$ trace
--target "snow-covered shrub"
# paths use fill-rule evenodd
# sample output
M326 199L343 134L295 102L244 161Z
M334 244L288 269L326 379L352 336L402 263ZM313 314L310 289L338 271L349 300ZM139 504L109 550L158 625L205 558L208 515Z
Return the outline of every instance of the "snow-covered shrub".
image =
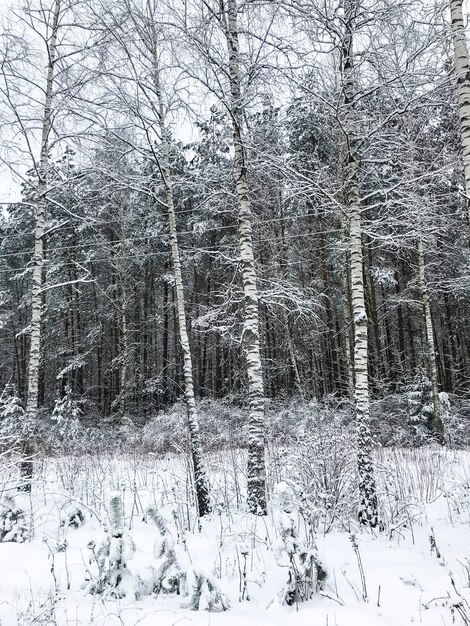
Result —
M266 427L268 440L284 443L290 443L293 433L308 431L315 427L317 423L334 423L338 426L347 427L353 418L352 405L349 401L332 395L324 398L320 401L315 398L311 398L307 401L295 396L286 400L268 400L266 404Z
M61 512L60 522L56 537L53 543L49 544L50 549L52 549L56 552L64 552L68 546L67 536L68 536L69 529L76 529L82 526L85 522L85 516L82 510L76 506L72 506Z
M307 420L304 426L298 428L291 440L291 444L281 455L278 462L282 469L281 481L283 477L292 477L297 487L297 506L308 526L315 530L321 523L323 532L328 532L335 524L346 525L356 516L357 507L356 460L354 432L335 422L335 418L326 411L320 418Z
M18 397L14 385L7 385L0 396L0 443L10 448L16 444L21 440L22 431L25 413L20 399Z
M199 572L192 568L189 568L181 572L179 589L180 593L186 600L183 605L191 610L220 611L224 611L228 609L230 605L227 597L221 591L214 578L202 572Z
M204 399L198 402L199 422L201 434L206 450L217 450L227 446L244 446L246 441L246 433L245 414L243 409L230 403L227 399L221 400ZM145 451L160 452L187 452L187 414L185 405L179 402L153 417L144 427L141 439Z
M84 524L85 520L85 516L83 512L78 506L73 506L67 510L61 520L61 526L65 526L76 529L80 527Z
M18 506L12 496L6 495L0 503L0 542L14 542L21 543L27 541L30 535L24 510Z
M296 520L294 493L287 483L281 482L276 486L275 495L279 504L279 511L277 517L277 524L280 540L276 550L276 554L279 564L288 567L287 583L284 589L279 594L280 599L283 604L292 605L307 601L318 591L326 577L326 573L317 556L315 546L306 546L299 537L298 524Z
M229 608L228 598L222 593L214 578L206 573L196 570L187 559L178 553L177 545L163 518L154 507L148 509L147 514L157 527L159 534L154 546L154 555L157 560L157 566L154 571L153 582L153 592L175 593L181 596L185 607L193 610L224 611Z
M142 434L142 444L144 452L176 452L187 451L187 436L186 432L187 424L186 412L184 406L180 403L176 403L165 412L159 413L154 417L144 426Z
M89 563L95 562L98 572L85 586L86 592L91 594L104 595L116 598L121 598L132 595L137 598L140 594L139 589L141 585L140 579L135 577L128 568L128 563L133 557L136 549L133 539L124 527L124 516L122 499L120 493L114 493L110 500L109 523L104 540L98 545L92 541L88 545L92 552L93 556Z
M234 447L243 447L246 441L247 431L245 407L233 403L233 398L230 397L217 400L207 398L199 401L198 406L200 430L207 449L216 450L229 446Z
M62 442L71 442L76 440L82 433L82 427L79 419L82 413L74 397L70 386L66 386L65 392L64 396L56 401L51 418L54 423L54 433L58 440Z

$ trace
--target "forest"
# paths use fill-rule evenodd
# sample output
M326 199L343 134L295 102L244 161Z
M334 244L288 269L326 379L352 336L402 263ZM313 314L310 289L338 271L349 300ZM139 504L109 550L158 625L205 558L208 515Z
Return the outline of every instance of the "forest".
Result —
M206 611L212 611L215 626L236 624L401 625L410 623L470 625L470 517L470 62L466 35L468 15L462 0L24 0L0 5L0 513L0 560L10 564L0 575L0 624L144 624L208 623Z

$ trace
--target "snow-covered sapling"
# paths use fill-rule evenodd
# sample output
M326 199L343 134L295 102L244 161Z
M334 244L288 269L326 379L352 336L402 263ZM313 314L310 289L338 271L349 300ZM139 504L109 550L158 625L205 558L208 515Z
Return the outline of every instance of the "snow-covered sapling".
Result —
M157 527L159 532L159 537L155 540L154 553L158 563L154 573L153 586L153 592L175 593L185 598L184 606L193 610L224 611L229 608L228 598L222 593L213 577L202 572L196 571L184 556L178 553L177 545L163 518L154 507L148 509L147 514Z
M70 386L66 386L65 395L61 398L57 400L52 413L51 418L55 423L55 434L60 441L74 441L82 431L82 427L79 419L82 413L74 397Z
M98 575L92 578L86 586L87 593L105 595L116 598L120 598L130 595L139 596L138 590L141 585L140 579L134 577L128 568L128 563L133 557L135 553L135 545L133 539L124 527L124 516L122 499L120 493L114 493L110 499L109 527L106 531L106 538L97 546L95 542L91 542L87 545L92 551L94 560L98 569Z
M431 382L426 374L423 370L419 370L415 378L410 384L407 389L408 418L411 424L414 428L416 434L424 437L428 436L432 430L431 424L433 413L432 390Z
M61 525L76 529L80 527L84 524L85 520L85 515L81 509L78 506L74 506L67 510L61 521Z
M278 562L283 565L283 558L288 562L284 563L288 568L287 584L280 594L280 602L291 605L309 600L321 586L326 577L326 573L317 556L315 548L305 546L300 539L295 515L294 494L288 483L282 482L276 486L276 494L279 504L279 512L277 522L278 531L280 536L280 543L277 550Z
M0 396L0 442L11 447L21 440L22 431L24 420L24 410L21 401L17 396L15 386L8 384L5 388Z
M10 495L6 495L0 504L0 542L14 542L21 543L27 541L30 535L24 511L16 505L14 498Z
M227 596L223 594L214 578L202 572L196 572L193 568L188 568L182 574L180 580L180 593L188 598L184 606L192 610L221 611L229 610L230 605Z
M159 535L155 541L154 548L154 555L157 560L157 566L154 572L153 585L152 591L157 594L161 591L166 592L174 592L179 593L179 580L180 576L175 549L175 541L172 535L169 531L163 518L156 508L150 507L147 511L147 515L154 523L159 531Z
M62 513L59 528L57 534L57 538L55 542L55 550L58 552L62 552L66 550L67 546L67 536L69 528L76 529L82 526L85 521L85 516L82 510L76 506L73 506Z

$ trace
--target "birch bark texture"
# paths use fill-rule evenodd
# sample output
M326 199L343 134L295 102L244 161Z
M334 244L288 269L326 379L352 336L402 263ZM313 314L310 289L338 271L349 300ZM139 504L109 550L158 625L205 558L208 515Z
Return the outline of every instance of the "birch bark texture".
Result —
M36 193L35 212L33 263L31 299L30 347L29 354L27 396L25 418L23 433L23 451L24 459L21 466L24 482L21 488L26 491L31 491L31 481L33 474L33 463L31 457L34 449L32 440L34 433L38 403L39 376L41 356L41 338L42 294L44 259L44 237L46 210L47 186L47 180L49 165L49 140L52 127L52 114L55 64L57 57L57 41L61 8L61 0L56 0L53 6L50 36L45 39L48 59L45 90L44 111L42 121L40 155L37 171L38 180Z
M239 39L236 0L226 0L224 5L221 1L223 25L228 51L228 71L230 86L230 111L234 148L234 170L238 215L240 262L244 295L244 322L241 340L247 366L249 399L248 472L247 482L248 496L248 510L255 515L267 515L266 487L264 414L265 406L265 397L260 348L259 301L252 235L252 215L247 175L247 157L243 134L244 116L241 88Z
M350 290L353 320L354 352L353 358L354 374L355 417L356 421L359 488L360 501L358 515L360 523L374 528L379 523L376 487L372 459L372 442L370 430L370 414L368 360L368 321L366 311L364 287L361 207L359 186L360 160L358 152L358 133L355 107L356 87L356 71L354 59L354 35L358 4L357 0L344 0L344 32L341 45L342 101L340 108L340 119L345 137L344 192L349 229Z
M441 405L438 388L438 380L436 358L436 349L435 345L429 291L427 285L425 273L425 263L422 239L419 237L417 246L419 287L423 310L425 328L426 346L426 357L428 373L430 380L433 406L432 419L430 426L433 438L442 446L445 442L445 436L442 415Z
M158 103L158 120L160 132L160 156L158 165L163 183L165 195L165 201L168 218L172 264L175 284L175 303L177 311L178 330L183 356L183 373L185 400L187 409L191 454L194 474L196 497L199 516L204 516L210 513L211 509L209 487L201 441L198 415L195 398L192 356L187 327L186 316L186 310L181 263L178 240L175 209L169 155L169 137L165 122L165 114L158 70L158 59L155 51L153 56L154 62L154 75L155 91Z
M466 205L468 222L470 228L470 65L468 48L462 8L463 0L450 0L451 25L454 53L454 66L457 84L458 108L460 123L460 138L463 162Z

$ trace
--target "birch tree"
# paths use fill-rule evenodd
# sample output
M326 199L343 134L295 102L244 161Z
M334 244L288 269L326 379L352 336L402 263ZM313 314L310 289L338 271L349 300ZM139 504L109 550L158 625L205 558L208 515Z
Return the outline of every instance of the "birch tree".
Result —
M88 51L99 43L93 25L82 23L81 2L74 0L28 0L20 10L11 12L16 24L22 24L24 31L23 37L16 36L13 27L6 31L1 65L3 105L20 140L12 139L3 161L22 182L34 208L34 235L31 280L31 318L28 330L30 339L26 409L23 433L23 450L25 457L30 457L34 449L34 434L39 398L39 386L42 351L42 328L45 266L44 261L44 246L48 199L51 189L61 184L59 180L51 181L51 153L59 151L65 138L71 141L77 131L72 127L73 104L81 90L85 88L93 69L93 62L84 67L83 60ZM33 467L31 459L25 458L22 468L25 480L25 489L30 490Z
M41 90L44 95L39 144L39 158L35 157L32 143L34 139L28 135L20 106L15 101L15 92L19 88L14 61L10 65L8 56L9 50L7 46L3 67L3 92L9 106L28 143L36 172L37 181L34 197L35 214L34 231L34 243L32 267L30 339L27 392L26 408L23 431L23 454L25 458L22 464L22 471L25 481L23 488L30 492L33 468L31 457L33 450L33 435L38 405L38 390L41 350L42 291L44 264L44 236L48 183L50 140L53 121L53 104L55 75L58 52L57 43L61 17L65 9L61 0L55 0L50 8L41 3L37 5L29 4L25 6L24 19L32 30L44 28L43 41L45 48L47 62L45 76L45 82ZM37 87L33 85L28 85L29 89Z
M341 44L341 59L342 101L339 114L343 129L345 146L344 153L344 195L349 226L350 288L354 341L354 387L357 436L357 446L360 502L359 517L360 522L373 527L378 524L377 494L372 461L372 442L369 423L370 413L368 361L368 322L366 310L363 273L364 269L362 235L361 206L359 184L360 161L358 151L358 130L355 111L357 70L355 66L354 49L355 27L359 5L357 0L344 0L344 31Z
M243 314L244 318L241 344L246 363L249 399L248 434L248 464L247 479L249 511L260 516L267 513L266 484L264 415L265 395L260 347L259 296L252 232L252 214L248 181L249 169L248 150L245 137L245 97L242 86L242 79L247 73L242 69L238 17L241 8L236 0L223 0L217 4L203 3L193 5L190 14L177 15L178 27L189 41L189 49L200 56L208 69L210 77L204 70L198 74L186 64L187 73L199 80L214 93L227 110L231 121L234 153L233 162L234 183L238 222L239 258L244 298ZM226 54L219 48L225 44Z
M162 85L162 57L168 51L164 49L164 35L159 28L160 17L155 2L147 1L143 7L125 0L114 17L111 12L103 12L102 18L106 27L113 36L118 50L124 61L127 72L123 74L121 69L110 67L108 77L118 102L130 111L142 142L135 140L129 141L129 147L139 152L151 161L161 181L163 189L163 206L167 214L172 266L174 281L176 314L178 322L178 331L183 357L184 395L187 409L191 456L194 474L195 487L199 516L207 515L211 509L208 483L201 442L194 386L192 355L188 333L182 268L179 248L172 172L170 158L170 135L167 125L168 96ZM159 204L158 189L153 197ZM130 30L125 27L125 19L129 20ZM137 96L132 92L136 88Z
M433 407L432 416L431 431L433 436L438 443L443 444L445 440L441 412L441 405L438 387L438 376L436 362L436 352L429 293L426 279L424 253L422 239L419 237L417 247L419 287L423 308L426 342L426 349L427 362L431 385Z
M159 110L160 142L160 161L159 165L165 192L165 200L168 217L172 263L175 282L175 288L178 328L183 354L183 370L189 429L191 440L191 450L195 479L195 483L199 514L203 516L209 513L211 509L209 495L209 490L203 457L194 389L192 355L189 340L186 318L186 310L176 222L176 218L168 150L169 145L168 132L165 125L164 109L158 76L158 73L155 77L155 86ZM155 72L159 72L156 66Z
M264 436L264 390L260 349L257 278L253 248L250 198L247 177L247 160L246 147L243 141L243 104L240 80L240 56L238 32L236 0L226 0L225 5L221 5L222 13L221 18L228 48L228 71L230 83L230 109L233 131L234 153L234 170L238 211L239 229L240 260L245 301L244 306L244 326L242 336L242 344L247 362L248 386L250 401L248 467L248 508L253 513L266 516L266 490Z
M463 0L450 0L451 25L454 54L454 64L457 86L458 108L460 123L460 138L463 162L465 197L468 221L470 226L470 64L464 19L463 14Z

